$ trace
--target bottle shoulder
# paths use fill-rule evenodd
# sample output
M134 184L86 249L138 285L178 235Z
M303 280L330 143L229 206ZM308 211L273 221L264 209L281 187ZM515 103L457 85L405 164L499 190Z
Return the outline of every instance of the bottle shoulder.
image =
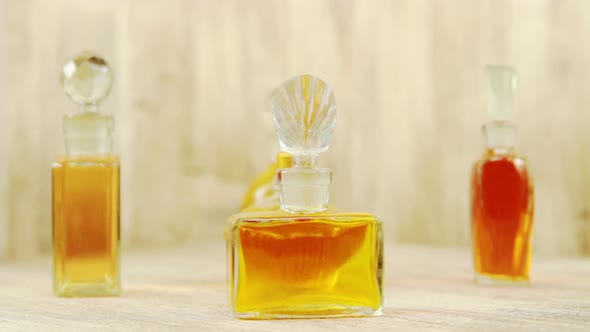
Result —
M118 155L111 154L103 156L60 156L55 159L52 166L54 168L60 168L66 166L73 166L96 165L115 166L119 166L120 162L120 159Z
M481 166L487 163L497 162L512 163L516 165L524 168L528 167L528 161L526 157L518 151L514 149L506 151L496 151L491 149L487 149L474 164L474 166Z
M528 161L525 157L517 153L504 154L490 153L486 153L479 160L474 163L472 170L472 185L477 185L486 179L492 183L500 181L499 183L507 183L518 180L520 181L525 181L531 188L533 185L533 180Z
M344 211L331 206L325 211L314 213L293 213L282 211L278 205L270 208L262 209L252 208L244 210L230 217L230 223L237 223L242 221L249 222L285 221L284 222L292 221L296 222L305 221L311 221L315 220L319 221L323 221L327 220L334 221L350 222L355 221L365 221L373 223L381 224L381 220L376 216L369 213Z

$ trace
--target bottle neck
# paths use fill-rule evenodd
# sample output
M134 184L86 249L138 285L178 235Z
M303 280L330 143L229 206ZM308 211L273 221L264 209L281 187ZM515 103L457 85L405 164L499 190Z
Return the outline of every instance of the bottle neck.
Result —
M316 154L298 154L296 153L292 155L293 161L293 167L304 169L307 169L314 170L317 164L317 159L318 155Z
M112 153L113 143L114 121L112 116L102 114L95 112L83 112L72 115L67 115L64 119L64 131L67 156L98 156L107 155Z
M517 140L517 126L505 120L494 120L483 125L482 130L484 138L484 143L487 148L492 150L505 151L513 150L516 146Z
M279 171L279 182L281 194L281 210L292 213L314 213L323 211L328 208L329 198L329 186L331 183L331 177L332 173L330 169L322 169L288 168Z

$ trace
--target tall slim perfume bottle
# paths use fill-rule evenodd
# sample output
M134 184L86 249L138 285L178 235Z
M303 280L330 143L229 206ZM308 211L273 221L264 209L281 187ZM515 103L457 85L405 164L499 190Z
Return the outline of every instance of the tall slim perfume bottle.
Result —
M487 66L488 97L488 113L492 120L483 126L486 151L473 167L471 186L471 218L475 282L481 284L509 284L528 283L531 260L531 240L533 221L534 198L533 193L533 181L528 169L527 162L516 150L517 126L511 121L514 117L514 95L516 87L516 77L513 67Z
M328 150L336 119L336 105L332 90L321 80L312 76L298 76L282 84L272 95L271 104L281 149L293 155L293 167L279 170L280 206L277 210L244 211L230 218L228 237L228 273L231 307L237 317L255 319L354 316L371 316L381 314L383 297L382 288L383 260L382 223L372 214L344 212L328 206L329 186L331 182L331 170L316 167L318 154Z
M66 94L79 108L76 113L64 116L64 126L66 155L57 159L53 166L53 242L54 262L53 291L58 296L70 297L87 296L115 296L120 294L119 253L120 230L119 211L120 204L119 197L119 158L112 153L114 124L112 116L99 113L98 107L106 98L111 89L113 77L110 67L100 56L85 51L64 65L61 77L61 84Z

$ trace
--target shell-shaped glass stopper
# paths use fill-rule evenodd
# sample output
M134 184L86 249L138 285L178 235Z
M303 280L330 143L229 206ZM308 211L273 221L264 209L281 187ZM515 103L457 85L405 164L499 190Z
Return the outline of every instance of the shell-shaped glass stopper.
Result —
M64 65L60 80L62 87L69 98L84 109L90 107L94 108L102 103L107 97L111 89L113 81L113 74L111 69L107 62L100 56L89 51L85 51L75 57Z
M270 102L273 113L273 118L280 145L282 151L292 154L295 167L315 167L318 154L328 150L336 121L336 104L334 95L331 88L322 80L316 77L308 75L294 77L280 85L271 95Z
M512 120L514 116L514 111L516 84L516 76L515 69L510 66L486 66L488 99L488 114L493 120L504 121Z

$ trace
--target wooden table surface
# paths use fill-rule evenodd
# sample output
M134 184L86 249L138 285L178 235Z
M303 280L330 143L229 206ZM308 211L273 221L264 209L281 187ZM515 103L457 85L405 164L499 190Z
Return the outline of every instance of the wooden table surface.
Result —
M124 295L119 298L92 298L66 299L54 297L51 292L51 265L49 256L30 261L0 265L0 331L24 330L39 331L95 331L111 330L132 331L136 330L149 331L172 330L203 331L415 331L590 331L590 259L574 258L557 258L533 259L533 285L526 287L481 287L472 284L469 250L396 245L387 245L386 250L385 312L381 317L338 319L251 321L238 320L232 317L228 309L225 282L225 258L222 243L198 248L181 248L125 253L122 260Z

